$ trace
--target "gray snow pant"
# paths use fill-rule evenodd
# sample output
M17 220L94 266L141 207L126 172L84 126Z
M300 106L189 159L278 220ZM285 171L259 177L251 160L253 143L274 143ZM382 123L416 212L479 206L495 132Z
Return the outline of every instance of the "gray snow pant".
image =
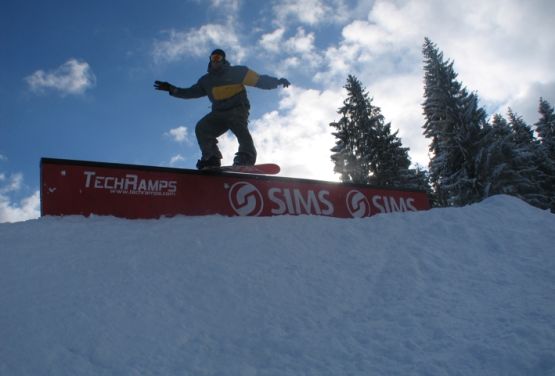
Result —
M248 128L248 123L249 111L248 107L242 106L223 111L212 111L201 119L196 125L195 132L200 149L202 153L202 159L206 160L212 157L222 158L222 155L217 145L217 138L229 130L236 136L239 144L239 153L244 153L250 156L255 162L257 153L254 144L253 140Z

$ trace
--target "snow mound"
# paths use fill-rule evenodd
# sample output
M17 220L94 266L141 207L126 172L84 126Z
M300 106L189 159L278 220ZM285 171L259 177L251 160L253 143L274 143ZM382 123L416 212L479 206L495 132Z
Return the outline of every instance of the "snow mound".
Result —
M126 220L109 217L51 217L0 226L0 375L381 375L555 375L555 216L509 196L496 196L476 205L423 212L386 214L364 219L343 219L309 216L260 218L184 217L156 220Z

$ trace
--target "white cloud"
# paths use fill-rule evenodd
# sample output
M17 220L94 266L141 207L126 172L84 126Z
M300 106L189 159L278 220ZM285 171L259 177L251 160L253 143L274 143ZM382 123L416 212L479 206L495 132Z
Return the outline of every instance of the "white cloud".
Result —
M301 66L302 62L300 58L295 56L290 56L281 61L278 67L275 68L275 72L280 76L282 76L286 75L286 72L290 71L293 69L297 69Z
M30 196L22 199L19 203L15 203L10 199L10 194L17 192L22 188L23 176L19 174L14 174L7 178L5 174L0 174L0 183L2 184L0 187L0 223L5 222L16 222L40 217L40 193L37 191Z
M285 47L287 51L291 53L302 54L307 54L313 52L314 46L315 37L314 33L308 33L302 28L298 28L296 35L288 39L285 43Z
M455 69L459 74L459 79L472 90L478 91L480 97L484 102L510 103L530 90L530 86L537 83L546 84L555 81L555 73L552 68L552 62L555 57L555 38L553 33L551 16L555 11L555 3L548 1L493 0L485 2L477 0L444 3L437 0L430 2L427 8L419 12L417 5L399 7L393 13L379 17L381 24L392 18L404 23L412 23L413 30L421 30L419 34L405 32L401 42L408 47L412 40L421 42L423 32L434 41L447 57L455 61Z
M233 15L237 13L239 9L241 4L241 0L210 0L211 2L211 7L215 9L219 10L228 14L232 14Z
M7 182L7 184L0 186L0 194L5 194L17 191L17 190L21 189L23 180L23 175L20 173L16 173L18 174L14 174L8 179L7 179L5 174L0 174L0 182L5 183L3 182Z
M35 193L28 197L23 199L17 204L11 202L7 196L0 194L0 223L7 222L18 222L38 218L40 215L40 195L38 190Z
M391 76L368 87L369 93L379 93L379 95L375 95L372 104L380 108L386 122L391 122L392 132L399 130L398 136L400 137L404 146L410 148L409 153L413 164L417 163L422 166L427 166L428 162L428 141L422 134L422 124L424 124L424 118L422 114L422 77L418 74L405 74L407 75Z
M504 115L507 113L508 107L512 107L513 110L517 110L519 115L520 115L530 124L536 123L539 119L539 98L543 98L548 100L553 105L555 101L555 81L545 84L536 82L531 84L525 92L520 96L508 103L504 103L495 111Z
M276 56L276 63L272 70L278 75L282 76L294 71L297 73L311 71L316 68L321 66L323 59L316 51L315 42L316 37L314 32L307 32L303 27L299 27L294 35L286 39L284 38L286 31L284 28L279 28L270 33L262 35L259 42L266 52Z
M171 30L166 32L167 36L162 40L155 41L152 53L156 62L171 62L176 61L188 56L202 57L204 56L208 57L213 48L221 48L225 50L228 58L238 63L242 61L246 55L246 50L242 47L238 36L235 32L232 26L220 24L206 24L197 29L193 29L186 31Z
M88 89L94 87L96 83L96 78L87 62L81 61L75 59L71 59L59 67L48 72L41 70L36 71L25 79L32 91L37 92L41 92L49 89L58 91L64 95L69 94L82 94Z
M262 35L260 39L259 44L267 51L273 53L277 53L281 52L281 46L285 30L284 28L278 28L272 32Z
M180 154L178 154L174 156L170 159L170 166L175 166L180 164L185 161L185 158Z
M314 26L318 24L340 22L346 19L348 11L344 0L305 0L301 1L295 0L280 0L275 3L273 8L278 24L284 24L294 20L304 24Z
M190 142L187 128L183 126L179 126L179 127L172 129L166 133L164 134L169 137L170 137L175 141L180 143L185 142Z

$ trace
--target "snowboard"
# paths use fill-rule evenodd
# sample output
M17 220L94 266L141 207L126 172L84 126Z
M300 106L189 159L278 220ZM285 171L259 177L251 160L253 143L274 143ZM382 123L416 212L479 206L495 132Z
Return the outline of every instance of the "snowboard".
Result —
M204 169L200 171L226 172L231 172L244 173L255 174L274 175L280 173L280 166L276 164L272 163L264 163L262 164L256 164L252 166L224 166Z

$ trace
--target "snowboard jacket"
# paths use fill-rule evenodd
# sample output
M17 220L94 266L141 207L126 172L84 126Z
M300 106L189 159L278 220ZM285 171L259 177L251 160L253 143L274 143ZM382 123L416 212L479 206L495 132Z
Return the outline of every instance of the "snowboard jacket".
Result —
M169 92L172 96L185 99L196 98L207 96L211 102L213 111L225 111L236 107L243 106L250 109L250 104L247 95L245 86L250 86L265 89L274 89L278 87L279 81L277 78L266 75L260 75L245 66L232 66L225 60L221 69L217 71L212 70L210 63L208 67L208 73L201 77L195 84L188 88L182 88L174 87Z

